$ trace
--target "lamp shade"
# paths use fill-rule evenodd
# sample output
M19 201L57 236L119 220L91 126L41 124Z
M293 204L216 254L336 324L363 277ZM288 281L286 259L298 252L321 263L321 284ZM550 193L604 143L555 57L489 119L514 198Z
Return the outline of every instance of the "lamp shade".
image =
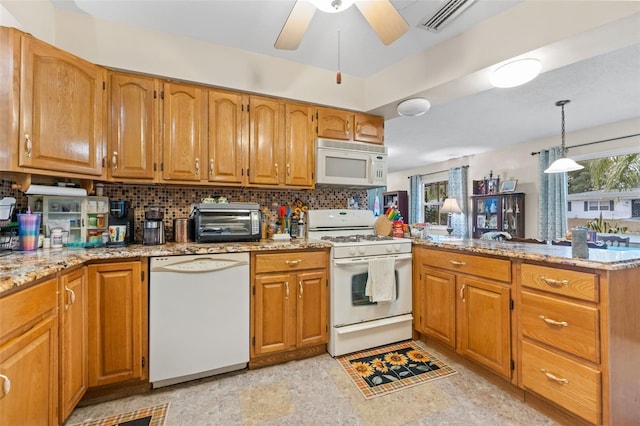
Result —
M443 205L440 210L441 213L462 213L462 212L455 198L448 198L444 201Z
M548 168L544 170L544 173L558 173L574 171L579 170L585 167L577 163L573 160L569 158L560 158L552 163Z

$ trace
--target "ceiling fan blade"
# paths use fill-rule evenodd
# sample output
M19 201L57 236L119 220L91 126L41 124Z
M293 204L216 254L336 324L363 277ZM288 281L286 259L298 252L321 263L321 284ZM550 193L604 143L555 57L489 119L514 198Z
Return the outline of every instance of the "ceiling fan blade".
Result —
M355 3L358 8L385 46L392 43L408 31L409 25L391 3L390 0L356 0Z
M312 3L304 0L298 0L294 5L274 45L276 49L293 50L297 49L312 18L315 12L316 8Z

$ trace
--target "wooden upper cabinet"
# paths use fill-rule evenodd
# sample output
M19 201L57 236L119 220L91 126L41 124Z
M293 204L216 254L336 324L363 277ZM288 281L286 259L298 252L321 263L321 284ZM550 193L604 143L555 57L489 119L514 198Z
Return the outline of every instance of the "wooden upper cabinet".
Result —
M353 139L353 123L352 125L353 116L352 112L330 108L318 107L317 110L317 133L318 137L325 138L343 140L347 141Z
M211 90L208 94L208 181L224 184L242 184L246 181L244 138L246 136L243 127L246 121L243 111L243 104L246 103L245 94Z
M251 96L249 102L249 183L263 185L277 185L284 179L286 166L284 162L284 156L282 138L283 134L282 125L282 102L278 100Z
M105 139L104 118L106 109L106 98L104 94L106 85L106 71L102 68L27 35L23 35L21 50L19 164L20 167L96 176L102 175L102 161Z
M313 106L302 104L287 103L285 106L285 141L286 171L285 184L291 186L312 187L314 182L314 166L315 164L314 139L315 141L313 123L314 115L314 110Z
M163 142L162 146L163 170L163 178L167 180L198 181L207 173L202 170L207 167L206 162L206 156L203 156L203 128L206 118L203 97L203 88L190 85L174 83L164 83L163 119Z
M354 116L355 129L354 136L354 140L364 142L383 144L384 142L384 118L380 116L376 116L365 114L356 113Z
M106 155L109 176L115 179L153 180L155 176L156 146L158 128L159 80L151 78L126 74L112 73L110 77L110 105L109 148Z

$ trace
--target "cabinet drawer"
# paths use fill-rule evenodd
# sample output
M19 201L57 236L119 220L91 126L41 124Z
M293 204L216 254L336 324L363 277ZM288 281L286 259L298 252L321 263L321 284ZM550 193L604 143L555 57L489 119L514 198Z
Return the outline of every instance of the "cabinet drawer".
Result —
M546 296L537 295L523 290L521 304L521 321L523 336L534 339L559 349L596 363L600 363L600 353L599 312L596 307L583 305Z
M478 256L464 254L437 250L423 249L421 259L423 264L461 273L469 274L500 281L511 282L511 264L509 260Z
M598 279L596 275L588 273L556 268L527 264L523 264L521 270L522 286L539 289L554 293L589 301L597 302L599 300L598 293Z
M307 269L323 268L327 268L327 255L325 251L305 252L295 252L268 254L255 254L255 273L261 273L279 271L291 271Z
M0 344L1 344L20 333L45 317L48 313L56 308L57 304L57 278L53 278L44 282L9 295L0 299Z
M601 414L600 396L601 392L601 375L599 371L575 361L570 360L553 352L527 342L522 342L522 378L524 387L548 399L556 404L594 424L600 424Z

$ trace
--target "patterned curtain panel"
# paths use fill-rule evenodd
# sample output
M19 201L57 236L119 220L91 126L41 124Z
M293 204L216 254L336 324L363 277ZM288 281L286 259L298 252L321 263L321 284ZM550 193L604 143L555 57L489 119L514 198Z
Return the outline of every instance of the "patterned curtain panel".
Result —
M539 165L540 171L539 224L539 239L548 241L560 238L564 238L568 228L567 217L567 173L553 173L545 174L544 170L550 166L555 160L561 157L562 153L561 147L554 147L540 152Z
M452 214L452 223L453 231L452 235L456 237L469 238L468 215L468 201L467 172L468 166L464 166L449 169L449 174L448 189L450 198L455 198L462 212L461 214Z
M411 224L415 223L420 222L421 213L422 195L422 181L420 175L409 176L410 181L409 196L409 214L408 223Z

